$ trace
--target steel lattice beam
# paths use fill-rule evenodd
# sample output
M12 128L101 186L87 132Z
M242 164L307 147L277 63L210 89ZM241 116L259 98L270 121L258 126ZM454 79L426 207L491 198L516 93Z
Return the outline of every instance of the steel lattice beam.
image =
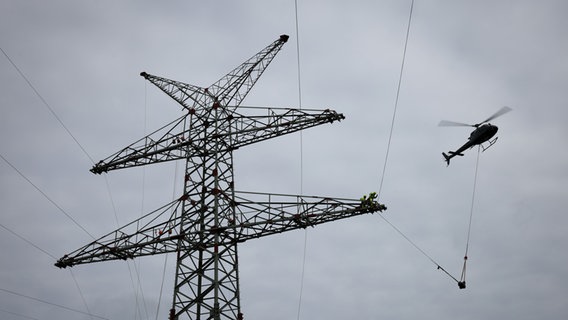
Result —
M231 205L237 213L234 221L227 220L227 224L206 229L202 240L196 241L199 231L180 233L180 227L183 208L187 206L193 206L190 199L185 196L100 238L60 259L57 263L58 268L102 261L133 259L139 257L164 253L173 253L178 251L178 244L181 239L189 244L192 251L199 247L210 248L220 244L228 245L234 242L241 242L273 234L315 226L319 224L384 210L387 208L374 201L365 203L358 199L342 199L323 197L246 192L235 191L234 201ZM214 235L222 234L224 241L214 242ZM196 213L188 210L190 214Z
M206 125L199 126L192 126L195 122L204 124L208 122L194 118L193 114L189 113L134 143L96 164L90 171L97 174L118 169L201 156L215 152L207 148L206 141L213 138L219 140L218 151L232 151L244 146L311 127L344 119L343 115L329 109L323 110L271 108L253 108L263 111L264 115L252 116L241 115L236 112L218 119L214 122L219 129L214 135L207 134Z

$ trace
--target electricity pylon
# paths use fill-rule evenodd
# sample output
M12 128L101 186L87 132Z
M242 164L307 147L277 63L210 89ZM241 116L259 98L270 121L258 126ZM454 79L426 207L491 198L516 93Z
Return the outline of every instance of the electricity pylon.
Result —
M90 171L97 174L113 170L181 159L186 160L183 195L165 206L142 217L59 259L54 265L61 268L102 261L131 259L143 256L174 252L177 257L173 304L169 315L169 319L242 319L239 290L239 281L237 248L239 243L252 239L350 217L385 210L385 206L376 202L374 197L353 200L335 198L234 191L233 151L244 146L319 125L344 119L343 115L329 109L321 110L241 107L241 103L252 87L287 40L288 36L282 36L206 89L142 72L141 76L159 88L185 108L183 116L96 164Z

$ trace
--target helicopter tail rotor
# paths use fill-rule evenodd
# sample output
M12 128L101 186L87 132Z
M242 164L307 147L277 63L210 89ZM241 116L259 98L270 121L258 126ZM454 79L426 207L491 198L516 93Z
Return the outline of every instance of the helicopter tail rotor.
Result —
M449 167L451 157L447 155L447 154L443 152L442 154L445 159L446 162Z

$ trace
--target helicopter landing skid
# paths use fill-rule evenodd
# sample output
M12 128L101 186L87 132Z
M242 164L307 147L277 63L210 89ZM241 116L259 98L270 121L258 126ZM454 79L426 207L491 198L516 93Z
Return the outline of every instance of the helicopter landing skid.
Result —
M492 140L489 140L489 145L486 147L481 144L482 150L483 152L490 148L492 146L497 142L498 137L496 137Z

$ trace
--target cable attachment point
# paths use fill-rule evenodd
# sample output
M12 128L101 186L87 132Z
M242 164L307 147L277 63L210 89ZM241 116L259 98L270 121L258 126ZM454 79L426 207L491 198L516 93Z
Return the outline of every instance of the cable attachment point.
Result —
M466 273L466 265L468 258L466 254L464 257L464 262L462 270L462 272L461 276L460 281L457 282L460 289L465 289L466 287L465 277Z

